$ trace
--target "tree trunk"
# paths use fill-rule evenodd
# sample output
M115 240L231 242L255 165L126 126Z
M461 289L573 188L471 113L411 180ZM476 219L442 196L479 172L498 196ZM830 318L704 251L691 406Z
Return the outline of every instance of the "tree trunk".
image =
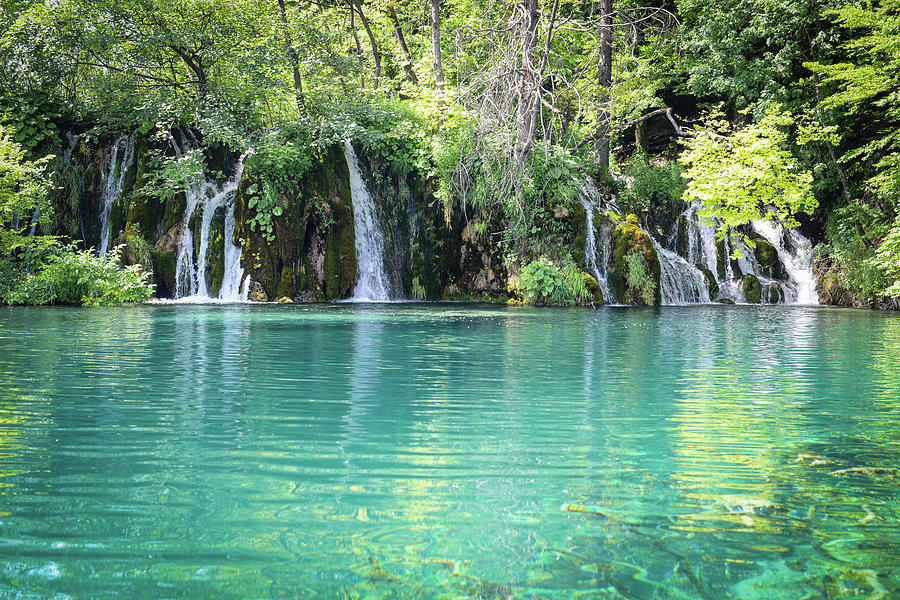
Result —
M437 89L442 92L444 88L444 80L441 61L440 26L440 0L431 0L432 18L432 40L433 62L433 70Z
M830 141L826 138L825 142L831 159L836 168L840 179L845 200L849 204L851 201L851 195L849 185L842 167L838 161L834 148ZM817 107L817 112L821 126L825 127L824 118L824 113L821 106L822 99L818 79L818 75L814 75L815 90L818 102Z
M537 0L523 0L522 5L524 12L524 33L522 57L517 93L517 141L515 151L515 156L519 166L523 164L532 146L536 121L535 104L539 101L538 97L539 93L537 72L538 70L535 59L539 13Z
M385 10L393 25L398 41L400 48L404 55L405 59L403 67L407 77L413 85L418 85L419 81L413 68L411 53L406 43L405 37L394 7L390 5Z
M381 54L371 29L369 21L364 14L359 0L351 0L352 4L354 5L362 23L369 39L372 49L375 66L373 77L373 90L377 90L379 86L381 73Z
M360 89L365 90L365 71L361 45L355 24L355 12L352 0L348 0L348 5L350 9L350 29L355 42L357 57L360 68Z
M302 115L304 108L304 97L302 85L302 81L299 68L299 58L297 53L293 47L284 0L278 0L282 22L284 27L284 40L291 62L298 114Z
M609 111L610 95L610 90L612 82L612 40L613 36L612 23L612 0L601 0L601 11L599 28L600 52L598 67L598 113L597 117L598 129L598 135L595 147L595 158L598 165L605 169L609 169L611 124Z

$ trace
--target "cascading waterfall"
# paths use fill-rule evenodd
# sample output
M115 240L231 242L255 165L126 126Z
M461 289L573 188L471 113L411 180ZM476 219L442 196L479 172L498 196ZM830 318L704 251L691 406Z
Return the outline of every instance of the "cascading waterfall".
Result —
M762 236L774 246L780 260L784 266L794 288L794 302L800 304L818 304L819 300L812 268L812 261L811 243L795 229L786 228L779 223L768 221L752 221L752 229Z
M726 236L723 242L724 258L723 265L724 277L719 274L716 248L715 227L702 223L699 214L701 204L694 200L681 216L686 219L687 228L686 253L688 266L701 265L711 272L719 289L717 298L746 302L743 287L744 276L753 275L759 280L762 303L789 303L814 304L818 302L812 270L811 243L795 229L788 229L776 222L753 221L750 228L774 246L788 276L788 281L777 280L766 276L754 253L740 237ZM735 259L729 258L735 254L740 254ZM736 263L737 273L732 263Z
M384 301L391 300L391 291L392 287L384 266L384 237L378 221L374 201L363 180L355 152L349 140L344 140L344 151L349 170L351 193L353 206L357 265L357 281L351 301Z
M210 232L213 219L217 210L224 207L225 215L224 248L224 278L217 298L226 301L247 301L249 287L249 275L242 282L243 270L240 265L241 249L232 242L235 228L234 202L243 172L244 153L239 159L233 175L223 183L207 180L186 189L186 209L181 228L180 242L176 259L176 298L187 298L203 301L210 300L206 278L206 266ZM199 250L195 260L194 254L194 241L190 223L197 210L201 210ZM180 155L182 151L175 150Z
M657 242L653 240L660 263L660 284L661 302L665 305L699 303L707 303L711 302L705 278L702 272L676 253L664 248Z
M135 134L120 136L113 145L106 167L105 172L103 193L101 199L101 222L100 230L101 234L99 252L101 256L107 254L109 239L109 219L112 208L118 199L123 189L127 172L134 160ZM120 151L123 155L119 161Z
M601 290L605 302L610 302L612 297L608 283L607 265L608 261L608 252L611 240L601 239L598 245L597 240L597 230L594 224L594 210L596 207L591 200L599 200L600 196L593 184L588 180L583 188L583 192L579 197L580 202L585 210L586 214L585 257L586 266L597 282Z

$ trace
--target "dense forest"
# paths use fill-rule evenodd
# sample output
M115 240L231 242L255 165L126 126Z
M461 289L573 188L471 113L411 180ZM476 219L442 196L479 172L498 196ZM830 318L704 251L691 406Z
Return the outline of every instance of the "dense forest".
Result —
M647 231L687 258L685 210L715 231L720 273L735 271L744 251L765 269L772 246L747 225L769 219L797 229L811 241L818 298L825 304L898 308L900 287L900 0L842 3L831 0L662 0L645 4L631 0L432 0L427 2L298 0L2 0L0 33L0 298L11 304L76 303L105 304L213 292L243 284L228 277L236 261L252 278L251 299L324 300L349 296L357 279L347 162L341 151L359 154L362 176L372 191L391 252L397 298L498 299L561 305L615 300L637 304L660 303L660 259ZM613 252L604 259L613 291L598 289L585 248L585 222L610 228ZM744 274L742 298L760 301L759 278ZM714 299L717 279L714 261L703 271ZM579 202L587 189L603 200L594 207Z

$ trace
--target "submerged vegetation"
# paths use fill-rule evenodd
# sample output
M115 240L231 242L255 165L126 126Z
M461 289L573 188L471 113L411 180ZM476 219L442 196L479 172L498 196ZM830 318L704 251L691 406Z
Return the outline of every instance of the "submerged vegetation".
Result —
M846 6L827 0L735 3L730 0L649 5L634 1L525 0L496 3L430 0L430 11L414 4L351 1L343 6L279 1L26 0L4 3L0 13L0 162L0 252L4 273L38 272L55 244L99 245L90 219L101 190L112 177L105 149L116 135L135 135L135 160L119 167L124 187L111 200L110 239L136 231L159 258L164 269L182 240L171 230L183 216L184 193L194 184L227 178L237 157L249 149L237 200L234 242L244 249L240 264L269 294L325 298L348 293L334 279L343 250L325 261L333 231L345 229L333 149L347 138L359 149L396 257L387 260L408 296L432 298L502 293L540 259L589 271L583 249L572 245L584 229L579 202L587 184L637 216L639 226L661 240L691 202L702 201L701 217L725 236L755 244L746 224L769 217L800 228L814 242L818 285L825 301L856 305L895 305L900 289L900 103L897 98L900 10L895 2ZM651 304L654 262L645 255L646 265L631 257L617 276L634 301ZM529 287L527 274L522 300L556 305L582 301L579 279L567 275L566 293ZM479 225L478 260L466 261L460 234L470 222ZM217 259L202 257L216 286ZM211 248L221 248L222 231L213 226Z

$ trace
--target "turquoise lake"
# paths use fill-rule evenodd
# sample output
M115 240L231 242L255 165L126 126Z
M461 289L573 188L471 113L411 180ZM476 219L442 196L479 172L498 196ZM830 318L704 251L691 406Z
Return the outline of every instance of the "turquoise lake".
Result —
M807 307L696 306L655 308L545 309L439 304L144 306L108 309L0 308L0 598L503 598L710 599L899 598L900 583L900 314Z

